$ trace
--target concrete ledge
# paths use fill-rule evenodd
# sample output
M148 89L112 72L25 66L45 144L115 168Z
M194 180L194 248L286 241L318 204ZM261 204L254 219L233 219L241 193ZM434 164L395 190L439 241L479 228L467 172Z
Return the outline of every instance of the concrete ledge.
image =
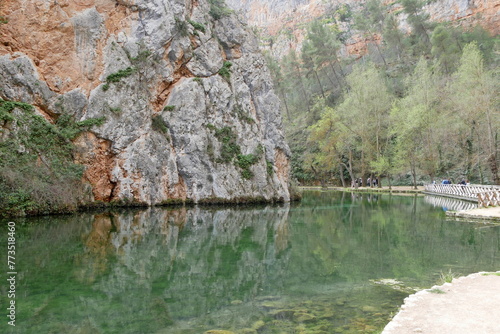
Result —
M452 333L457 334L483 334L500 333L500 297L500 272L492 273L481 272L464 277L453 279L452 283L446 283L440 286L435 286L430 289L420 291L406 298L400 311L384 329L382 334L413 334L417 333L434 334Z
M487 208L478 208L469 210L457 211L447 211L446 214L449 217L459 219L463 219L472 220L470 219L481 221L486 221L492 223L500 223L500 207L491 207Z

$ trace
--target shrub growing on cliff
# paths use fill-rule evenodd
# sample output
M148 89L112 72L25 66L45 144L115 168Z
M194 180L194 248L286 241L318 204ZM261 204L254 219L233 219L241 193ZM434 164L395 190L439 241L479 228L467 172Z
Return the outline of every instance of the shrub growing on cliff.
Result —
M274 174L274 170L273 168L274 166L272 162L266 160L266 167L267 173L270 177L271 176Z
M255 120L246 113L243 109L241 105L236 105L233 109L233 113L235 113L238 118L244 121L249 124L254 124L255 122Z
M217 128L211 124L206 124L207 128L214 132L215 137L221 142L220 158L215 160L220 163L226 163L233 162L235 166L240 167L242 177L246 179L251 179L254 175L250 168L253 165L258 162L259 156L263 153L263 149L260 144L255 151L255 154L246 154L248 155L241 154L241 147L236 142L237 136L230 127ZM207 152L210 157L214 157L213 146L210 142L207 147Z
M181 20L177 18L175 18L175 26L177 33L184 37L188 36L189 31L188 30L188 25L186 21Z
M231 75L230 69L232 65L232 63L228 61L225 61L223 64L222 68L220 69L218 73L224 78L227 80L231 79L230 78L230 73Z
M187 21L195 28L195 29L200 31L204 33L205 33L206 30L204 25L200 23L190 20Z
M62 114L57 120L56 124L60 134L63 137L71 140L75 138L77 135L83 131L87 131L93 126L99 126L103 124L105 120L105 117L93 118L88 119L83 121L75 122L72 116L68 114Z
M218 20L224 17L229 16L232 12L226 5L224 0L209 0L210 7L209 14L216 20Z
M241 148L236 142L236 135L230 127L223 127L223 128L215 130L215 135L217 139L219 139L222 143L220 155L221 162L231 162L235 156L241 153Z
M242 170L241 174L243 178L247 179L251 179L254 175L252 171L251 172L250 167L258 161L258 157L252 154L245 155L241 154L239 154L238 153L236 162L237 166L241 168Z
M168 133L168 129L167 125L163 119L160 115L157 115L152 118L152 126L153 130L166 134Z
M212 124L206 124L208 129L215 132L214 134L217 139L221 142L221 146L220 157L217 161L224 163L231 162L235 156L241 153L241 148L236 142L236 135L230 127L217 128Z
M9 216L28 214L54 212L67 212L75 209L85 198L85 188L82 183L83 166L74 163L73 152L75 147L71 141L77 134L103 122L103 118L76 122L68 115L64 114L60 116L56 124L51 124L44 118L34 113L33 107L28 104L12 101L0 100L0 115L8 116L8 122L4 122L3 127L9 131L0 142L0 215Z
M134 72L134 68L130 67L125 68L127 69L120 70L117 72L107 76L106 80L108 83L113 82L118 82L122 79L121 78L129 76Z
M135 69L132 67L128 67L125 69L119 70L118 72L111 74L106 77L106 83L107 84L103 85L103 90L106 91L109 89L109 84L111 83L115 83L119 82L122 78L127 77L134 73Z

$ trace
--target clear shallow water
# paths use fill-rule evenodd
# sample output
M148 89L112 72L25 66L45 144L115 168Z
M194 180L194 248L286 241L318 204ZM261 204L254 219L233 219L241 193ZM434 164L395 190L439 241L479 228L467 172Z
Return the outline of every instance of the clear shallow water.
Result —
M500 269L500 228L470 223L447 221L442 207L422 197L306 191L302 203L292 205L228 208L192 208L132 210L120 210L104 213L17 219L16 263L18 274L16 293L16 329L8 328L5 319L0 326L0 332L29 333L200 333L210 330L228 330L237 333L379 333L413 288L428 288L437 283L441 271L465 275L474 272ZM376 283L383 278L402 282L397 287ZM2 249L6 250L7 230L1 228ZM5 284L1 295L6 297ZM1 309L6 309L4 297ZM2 267L7 268L3 257Z

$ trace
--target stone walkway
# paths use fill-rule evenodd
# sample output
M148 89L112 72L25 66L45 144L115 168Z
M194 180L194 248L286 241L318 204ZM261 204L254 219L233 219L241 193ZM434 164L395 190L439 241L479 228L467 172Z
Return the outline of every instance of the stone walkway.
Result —
M479 208L470 210L456 211L452 211L446 212L447 216L462 218L467 218L483 220L487 220L493 222L500 222L500 207L491 207L487 208Z
M430 334L491 334L500 333L500 272L495 273L478 273L456 279L449 283L426 290L422 290L406 298L401 310L385 328L382 334L413 334L417 333Z

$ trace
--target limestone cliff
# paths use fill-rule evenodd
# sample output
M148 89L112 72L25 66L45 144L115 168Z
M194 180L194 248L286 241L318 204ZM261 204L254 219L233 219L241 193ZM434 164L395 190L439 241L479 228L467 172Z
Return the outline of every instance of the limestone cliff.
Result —
M304 23L313 18L317 17L334 8L345 4L355 9L366 0L336 0L329 2L317 0L226 0L229 6L245 16L249 24L263 28L271 34L275 34L285 26L289 26L294 23L297 24ZM436 0L431 2L425 7L433 21L464 21L464 24L474 24L478 23L482 25L493 33L498 34L500 27L500 2L493 0ZM389 4L394 3L394 7L399 7L396 1L390 0L382 1Z
M329 13L333 13L344 7L349 8L355 13L367 0L336 0L332 1L310 0L227 0L228 5L240 14L251 25L259 28L265 38L273 38L273 53L279 58L291 48L300 49L301 43L305 35L305 25L314 19ZM494 34L500 33L500 2L496 0L436 0L430 2L424 9L429 13L431 20L437 22L453 21L460 25L467 26L479 24ZM359 41L359 36L354 35L346 44L344 52L352 54L363 53L363 47ZM398 11L402 7L397 1L389 0L381 0L384 4L389 4L392 11ZM405 15L401 13L398 17L402 29L409 29ZM340 28L345 29L341 21Z
M36 112L53 124L62 114L70 114L78 121L105 116L105 122L79 135L73 142L78 148L75 156L76 162L85 165L84 180L91 185L94 200L109 201L119 199L155 204L175 199L238 201L244 199L289 200L289 149L283 137L279 101L273 91L271 79L254 35L227 10L215 19L207 0L82 0L37 1L3 0L0 14L9 21L0 25L0 99L33 104ZM2 122L4 130L14 126L7 121Z

